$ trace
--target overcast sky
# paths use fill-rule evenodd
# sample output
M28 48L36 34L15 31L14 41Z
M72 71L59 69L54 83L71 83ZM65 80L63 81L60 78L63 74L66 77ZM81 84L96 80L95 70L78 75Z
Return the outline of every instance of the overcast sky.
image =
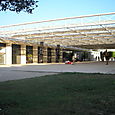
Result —
M4 12L0 12L0 26L3 25L15 24L20 23L30 22L34 21L38 21L52 19L68 17L79 16L84 15L95 14L104 13L115 12L115 0L39 0L38 6L40 6L34 10L33 14L29 14L22 12L18 14L14 12L8 12L10 11Z

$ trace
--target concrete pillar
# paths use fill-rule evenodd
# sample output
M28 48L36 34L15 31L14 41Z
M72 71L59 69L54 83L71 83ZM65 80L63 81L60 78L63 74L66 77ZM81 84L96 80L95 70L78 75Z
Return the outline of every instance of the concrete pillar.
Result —
M60 49L60 58L59 62L62 63L63 61L63 51L64 50Z
M8 43L10 44L6 44L6 63L4 64L11 65L12 63L12 44Z
M56 49L54 47L52 50L52 63L55 63L56 61Z
M21 64L26 64L26 45L22 44L24 45L21 45Z
M47 63L47 47L44 47L43 50L43 63Z
M60 61L60 45L57 45L56 52L56 63L59 63Z
M38 63L38 47L39 46L35 45L33 47L33 63Z

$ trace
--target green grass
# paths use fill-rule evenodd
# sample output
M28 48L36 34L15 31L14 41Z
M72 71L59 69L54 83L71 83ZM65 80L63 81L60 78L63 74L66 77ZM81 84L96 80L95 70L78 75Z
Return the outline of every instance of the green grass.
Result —
M62 73L64 74L60 74L28 79L13 81L1 82L0 85L0 115L115 115L115 75L104 74L74 73Z

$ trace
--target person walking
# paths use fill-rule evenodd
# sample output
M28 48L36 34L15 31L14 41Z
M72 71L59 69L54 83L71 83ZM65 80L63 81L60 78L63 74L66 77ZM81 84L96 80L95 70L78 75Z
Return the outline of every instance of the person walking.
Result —
M73 65L74 65L76 60L75 56L72 57Z
M107 49L104 53L104 54L106 61L106 65L108 65L109 60L110 56L109 58L109 52L108 54Z

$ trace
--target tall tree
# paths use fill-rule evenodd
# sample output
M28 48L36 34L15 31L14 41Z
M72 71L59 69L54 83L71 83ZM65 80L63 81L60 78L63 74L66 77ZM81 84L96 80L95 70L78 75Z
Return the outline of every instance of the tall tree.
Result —
M8 11L6 10L14 11L18 13L22 11L29 13L33 13L32 12L36 7L38 7L37 3L39 2L36 0L0 0L0 11Z

